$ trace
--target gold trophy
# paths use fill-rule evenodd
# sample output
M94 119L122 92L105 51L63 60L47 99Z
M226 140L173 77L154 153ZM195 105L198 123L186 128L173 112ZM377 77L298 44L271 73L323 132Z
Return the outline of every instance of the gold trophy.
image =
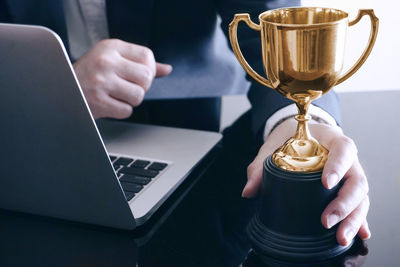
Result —
M348 13L337 9L312 7L300 7L296 8L284 8L267 11L259 15L260 25L252 22L248 14L236 14L229 27L231 45L238 60L247 73L258 82L277 91L295 102L299 112L295 118L298 123L296 134L265 160L263 177L260 209L249 225L248 230L249 236L255 250L263 255L292 260L321 260L338 255L348 249L338 245L335 236L335 228L327 230L321 226L320 217L327 204L336 196L339 186L329 191L322 186L321 179L322 170L327 159L328 151L310 135L307 126L310 116L306 114L311 101L320 97L336 85L340 84L354 74L366 60L372 50L377 36L379 21L372 10L360 10L355 20L349 22ZM372 27L368 44L360 58L349 71L342 74L347 28L359 22L364 15L369 15ZM237 29L239 21L244 21L250 28L261 32L262 58L267 79L255 72L242 56L237 37Z

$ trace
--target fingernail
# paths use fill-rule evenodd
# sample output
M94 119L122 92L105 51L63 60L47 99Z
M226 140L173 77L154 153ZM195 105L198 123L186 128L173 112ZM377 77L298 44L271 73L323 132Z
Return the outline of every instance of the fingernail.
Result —
M327 177L327 181L328 189L331 189L337 184L338 180L338 176L335 174L329 174Z
M364 238L362 239L365 240L372 238L371 237L371 232L369 228L367 228L367 236Z
M339 216L337 214L333 213L327 216L327 228L329 229L333 226L338 223L339 219Z
M344 236L345 234L346 246L348 246L351 242L351 241L355 235L355 233L353 229L349 229L345 232Z
M367 236L362 240L367 240L371 238L371 232L368 232Z
M247 194L246 190L247 192L248 182L243 189L241 196L244 198L246 198L246 192Z
M245 192L246 188L244 188L241 195L244 199L245 197Z

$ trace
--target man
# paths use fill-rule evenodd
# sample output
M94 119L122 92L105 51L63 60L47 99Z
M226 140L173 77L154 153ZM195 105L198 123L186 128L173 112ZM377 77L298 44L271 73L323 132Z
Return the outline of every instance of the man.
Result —
M95 118L111 118L181 127L219 131L221 95L246 92L247 88L243 79L244 75L221 36L217 15L221 16L221 28L227 36L228 26L235 13L248 12L255 20L261 11L285 5L297 5L292 1L279 1L215 0L195 1L173 0L169 1L153 0L146 1L134 0L109 1L101 0L17 0L0 0L0 22L44 25L52 29L60 35L67 47L77 76ZM244 237L244 227L254 212L254 203L240 198L240 192L245 182L246 167L257 150L257 155L247 169L247 183L242 192L243 197L250 198L256 195L261 179L263 160L293 134L295 125L291 103L272 89L268 89L249 79L252 83L247 94L253 108L224 131L223 149L221 157L210 175L211 179L197 191L199 197L192 202L198 205L202 198L209 198L208 206L215 204L214 210L220 237L216 241L231 258L243 258L249 247ZM334 93L328 93L310 110L315 120L310 127L313 136L330 151L322 178L325 187L332 188L344 177L345 182L337 198L330 203L321 217L322 224L328 228L340 223L337 235L338 242L346 246L357 233L363 240L370 237L366 216L369 208L368 185L365 175L358 161L356 148L352 140L342 134L336 124L339 120L337 99ZM239 35L242 49L248 62L257 69L262 69L259 35L247 28L240 28Z

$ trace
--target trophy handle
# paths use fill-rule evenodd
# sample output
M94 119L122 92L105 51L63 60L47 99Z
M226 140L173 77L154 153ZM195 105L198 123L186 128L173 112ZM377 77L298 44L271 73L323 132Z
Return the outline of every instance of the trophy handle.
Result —
M352 21L349 22L349 26L352 26L359 22L364 15L368 15L370 17L371 23L371 30L368 45L359 59L353 66L352 68L339 78L335 85L337 85L348 79L350 77L362 66L370 54L375 43L377 36L379 24L379 20L375 15L373 10L371 9L361 9L358 13L357 17Z
M254 78L258 82L269 87L274 88L271 82L257 73L247 62L243 56L239 46L237 35L237 28L239 21L243 21L252 29L257 31L261 31L261 26L251 21L249 14L245 13L240 14L235 14L234 18L229 25L229 32L230 42L234 53L236 57L242 66L250 76Z

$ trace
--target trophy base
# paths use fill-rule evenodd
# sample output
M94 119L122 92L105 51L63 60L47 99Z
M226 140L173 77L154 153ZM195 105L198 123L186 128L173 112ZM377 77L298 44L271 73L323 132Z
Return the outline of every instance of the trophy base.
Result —
M341 184L330 190L323 187L321 180L321 172L306 173L286 171L277 167L270 156L264 162L260 209L248 226L247 232L254 250L260 257L273 258L296 262L319 262L339 255L348 250L351 246L344 247L339 245L336 240L336 227L327 230L322 226L320 217L327 204L336 197Z

